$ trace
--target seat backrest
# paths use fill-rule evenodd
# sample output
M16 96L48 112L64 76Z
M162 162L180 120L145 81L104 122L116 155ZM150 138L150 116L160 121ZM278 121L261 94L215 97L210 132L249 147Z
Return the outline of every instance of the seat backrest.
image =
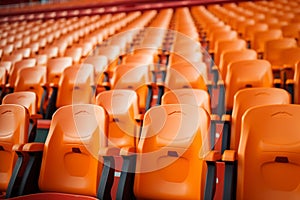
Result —
M268 25L265 23L253 23L255 24L250 24L245 27L244 39L248 40L249 41L253 41L255 33L259 31L264 31L268 30Z
M73 47L66 49L66 51L64 56L69 57L71 57L73 61L73 63L79 63L80 59L81 59L83 50L82 49L81 47Z
M210 50L214 50L215 49L215 45L217 41L230 40L237 39L237 32L235 31L229 30L231 31L222 30L220 31L216 31L212 32L211 37L209 41L209 48Z
M280 39L270 40L265 43L264 59L268 60L272 65L275 65L280 66L282 62L281 59L281 51L284 49L292 48L297 47L297 41L293 38L282 38Z
M148 64L152 64L153 62L153 56L148 54L138 53L137 54L133 54L127 55L122 59L122 63L125 64L133 63L146 64L144 65Z
M5 55L2 56L1 61L8 61L12 62L12 66L13 65L17 62L22 60L23 56L22 58L23 55L20 53L17 54Z
M242 122L242 129L239 149L238 150L238 158L237 195L237 199L298 199L300 194L299 184L300 166L300 161L299 156L300 150L299 146L300 140L299 130L300 106L291 104L287 105L269 105L254 107L245 113Z
M130 64L125 64L119 65L115 68L112 79L111 80L111 85L112 85L111 89L130 89L136 91L138 95L139 99L139 105L140 111L145 111L146 105L146 101L148 94L148 89L146 84L150 83L152 80L152 74L148 65L142 65L134 63Z
M190 88L207 90L207 87L203 75L199 69L197 67L190 63L186 62L181 62L171 65L167 70L165 85L167 90L169 89L174 90L172 89Z
M13 87L15 83L18 76L19 71L23 68L32 67L34 67L36 64L36 59L34 58L29 58L31 59L27 59L16 62L13 66L9 73L9 79L8 81L10 85L11 86Z
M33 92L37 95L38 101L38 107L40 107L40 100L42 99L43 91L42 85L46 83L46 67L44 66L39 66L37 67L24 68L20 70L19 71L18 76L15 83L14 87L14 91L16 92L21 91L29 91Z
M47 63L47 83L52 83L57 84L59 81L61 75L65 68L66 68L72 65L72 58L70 57L59 57L61 58L57 58L49 59Z
M89 56L82 62L85 64L92 64L94 66L95 74L95 80L97 81L98 77L99 79L100 74L104 72L105 68L107 67L108 61L107 57L102 55L98 55L100 56Z
M96 98L96 104L103 107L106 111L109 117L109 121L108 130L106 137L107 141L106 145L112 147L120 148L125 147L136 147L138 137L137 126L135 119L139 113L138 104L138 97L135 91L131 90L123 89L117 89L113 90L104 91L98 94Z
M91 103L92 99L92 89L94 74L94 70L92 65L88 64L82 64L84 65L67 67L63 72L60 78L60 80L58 86L58 91L56 103L56 107L58 108L62 106L73 104L85 104Z
M246 41L242 39L236 39L232 40L225 40L217 41L215 45L214 57L214 61L217 66L219 65L220 61L220 59L222 52L235 50L239 50L246 49Z
M250 108L254 106L264 105L279 104L289 104L291 101L289 93L283 89L275 88L247 88L238 91L234 96L234 100L231 121L231 134L230 149L238 150L241 128L241 122L243 114Z
M6 69L7 73L11 70L12 66L13 65L11 61L1 61L0 63L0 67L4 67Z
M257 54L255 50L249 49L243 49L245 50L229 51L223 52L221 55L219 67L220 72L223 80L225 80L228 69L228 65L232 62L240 61L245 60L253 60L257 59Z
M271 65L268 61L264 60L245 60L241 61L232 62L229 67L225 82L225 103L226 111L232 110L233 105L233 101L235 93L239 90L248 87L273 87L273 76L272 72Z
M270 40L278 39L282 38L282 33L281 29L272 29L264 31L259 31L254 34L253 42L251 46L251 48L252 48L258 52L263 52L264 54L265 47L265 43Z
M102 135L106 135L106 125L107 121L105 112L103 108L99 106L90 104L79 104L75 105L71 105L60 108L54 113L50 127L49 133L45 142L40 174L39 181L39 187L42 192L58 192L96 196L99 174L102 170L102 166L99 162L98 157L98 153Z
M4 96L4 97L2 100L2 104L18 104L23 106L26 107L29 112L30 115L35 114L37 114L37 104L38 102L36 94L33 92L25 91L21 91L23 92L18 92L10 93Z
M95 55L97 55L106 56L108 60L108 64L105 70L109 77L110 78L111 78L114 70L117 65L119 60L118 59L121 53L121 50L119 46L115 45L112 45L108 46L101 46L95 49Z
M211 110L210 97L207 91L199 89L192 89L189 88L185 89L178 89L167 91L162 97L162 105L169 104L186 104L193 105L204 108L208 113L211 113Z
M286 37L297 38L298 36L298 34L300 30L300 22L296 23L298 22L293 22L295 23L291 23L286 25L281 28L282 32L283 32L283 36Z
M300 59L300 47L292 47L294 48L283 49L280 53L280 65L282 66L286 66L294 68L294 66Z
M0 191L4 192L7 188L13 169L15 163L17 159L17 154L12 150L13 144L25 144L28 140L29 113L26 108L20 105L12 104L7 104L5 105L0 105L0 161L1 159L0 172L1 176L0 181Z
M164 199L203 199L204 180L206 175L206 165L203 159L207 152L209 147L208 130L210 122L210 118L207 112L202 108L195 106L184 104L171 104L153 107L149 109L145 116L141 137L138 146L136 171L134 185L134 193L137 198Z

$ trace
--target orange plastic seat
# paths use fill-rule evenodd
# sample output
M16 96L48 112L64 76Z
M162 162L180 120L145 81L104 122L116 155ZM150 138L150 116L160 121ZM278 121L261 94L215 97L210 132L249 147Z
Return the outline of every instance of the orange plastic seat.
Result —
M61 57L59 58L49 59L47 65L47 83L50 83L57 84L64 69L72 65L72 58L70 57Z
M6 68L7 74L9 72L12 67L12 62L10 61L1 61L0 63L0 67L2 67Z
M83 63L86 64L92 64L94 68L95 74L95 82L98 83L98 79L99 81L101 75L105 70L108 64L108 60L106 56L102 56L100 55L98 56L89 56L85 59L84 59Z
M139 130L140 127L136 120L141 120L139 117L138 101L138 97L134 90L118 89L113 89L115 90L104 91L97 95L96 100L96 104L102 106L106 111L108 118L108 131L106 137L107 141L101 149L100 154L103 158L105 163L102 173L102 179L99 188L101 188L98 195L102 199L111 198L111 188L115 181L119 179L118 174L112 172L120 172L121 170L122 163L120 159L120 150L125 149L135 152L138 143L140 131ZM105 196L108 194L110 196Z
M48 198L52 199L65 198L95 199L97 193L100 174L102 170L102 165L98 159L98 154L103 137L107 131L106 127L107 121L104 109L99 106L90 104L79 104L61 107L57 110L53 116L48 136L45 143L29 143L24 145L20 152L33 154L28 162L41 163L40 172L37 167L39 165L27 165L19 190L19 195L38 193L32 197L41 199ZM22 199L22 195L20 197L16 199Z
M284 37L285 37L296 38L294 39L298 38L298 36L300 29L300 22L296 23L294 23L288 24L282 27L281 29Z
M20 49L14 50L14 52L12 53L16 54L21 53L23 58L29 58L31 54L31 49L29 48L22 48Z
M232 62L229 66L228 71L225 81L225 107L226 111L232 110L233 106L233 102L235 93L239 90L248 87L273 87L273 76L272 72L271 65L268 61L264 60L245 60L241 61Z
M72 57L73 61L73 63L79 63L80 60L82 56L82 48L80 47L73 47L68 49L67 49L65 53L65 56L68 57Z
M300 60L300 47L294 47L290 48L284 49L280 52L280 65L284 67L288 67L294 69L295 64Z
M19 71L18 76L15 82L14 88L14 92L25 91L30 91L35 93L37 97L37 101L38 103L37 105L39 110L39 112L44 103L43 96L43 89L42 84L43 86L46 82L46 67L44 66L40 66L36 67L24 68L20 70Z
M120 54L120 47L115 45L110 45L112 46L100 47L96 49L95 50L96 54L94 55L102 55L107 57L108 61L108 67L106 68L106 72L108 77L111 78L113 73L114 68L117 66Z
M265 43L264 59L268 60L274 67L273 68L276 66L280 67L284 67L282 66L281 65L281 60L280 55L282 50L285 49L297 47L297 41L293 38L284 38L280 39L270 40Z
M203 159L209 147L208 130L210 119L206 111L202 108L195 106L183 104L171 104L169 105L157 106L150 109L145 116L141 138L137 150L136 167L128 169L131 170L135 168L135 174L132 194L128 194L138 199L204 199L204 186L207 167ZM123 158L128 159L130 156L123 150ZM124 193L118 193L117 197L124 197Z
M221 71L222 80L226 81L225 80L228 69L228 65L232 62L244 60L253 60L257 59L257 55L256 51L249 49L243 49L245 50L229 51L223 52L221 55L219 67L220 73Z
M281 29L272 29L264 31L259 31L254 34L254 37L252 42L251 47L259 53L264 53L265 49L265 43L270 40L273 40L282 38L282 33Z
M75 47L80 48L82 48L82 57L86 57L89 56L89 55L92 51L94 46L93 46L92 42L84 41L85 42L80 42L80 43L75 45Z
M136 117L139 115L138 104L138 97L135 91L131 90L121 89L116 89L112 90L104 91L97 95L96 100L96 104L103 107L106 111L109 118L109 122L108 129L109 131L107 136L108 138L108 142L107 147L117 148L121 149L123 147L136 147L136 139L138 139L138 136L136 132L137 125L135 121Z
M48 61L48 56L45 54L37 54L39 55L35 55L34 58L35 58L37 62L36 65L39 66L46 66Z
M241 127L242 117L245 112L250 108L256 106L262 105L281 104L289 104L291 100L290 96L287 91L277 88L247 88L238 91L234 97L233 109L231 117L231 130L230 149L237 151L239 146L240 134L242 130Z
M264 31L268 30L268 25L265 23L253 23L255 24L250 24L245 27L244 39L250 42L251 48L253 47L253 43L252 43L254 39L254 36L256 32Z
M213 32L210 39L209 40L209 52L214 51L215 47L217 41L228 40L238 39L237 38L237 32L235 31L229 30L231 31L217 31Z
M177 63L170 66L167 69L166 75L164 83L158 83L159 91L157 104L160 104L161 98L164 93L170 90L186 88L201 89L207 91L208 91L208 89L203 75L200 69L197 68L197 67L190 63L186 62L180 62L182 63Z
M23 106L26 107L30 115L37 114L38 109L37 106L37 97L35 93L33 92L25 91L21 91L23 92L16 92L5 95L3 99L2 100L2 104L18 104Z
M191 89L187 88L189 89L178 89L167 91L162 97L162 105L169 104L186 104L193 105L204 108L208 113L211 113L210 97L207 91L198 89Z
M7 87L14 88L15 82L16 84L16 79L17 79L19 74L18 74L21 69L29 67L34 67L36 64L36 59L32 58L28 59L27 59L16 62L13 66L9 73L9 78Z
M239 148L237 154L231 158L227 156L226 164L230 165L237 160L237 173L227 175L229 176L238 174L236 187L228 188L233 192L227 191L233 197L236 192L236 199L285 199L298 199L300 192L298 187L299 183L297 174L299 173L299 160L297 156L299 152L297 146L299 142L299 133L298 135L299 125L298 120L300 116L300 109L299 105L266 105L262 106L258 106L248 110L244 115L242 122L242 129ZM230 196L224 196L225 199L230 198ZM233 154L237 152L229 152Z
M7 56L11 54L12 53L14 49L14 45L12 44L8 44L2 47L3 51L3 56Z
M145 64L152 64L153 62L153 56L148 54L136 53L138 54L133 54L127 55L122 59L122 63L125 64L136 63L143 64L147 65Z
M28 140L28 134L29 116L28 112L24 106L18 105L9 104L5 105L0 105L0 149L1 147L0 156L1 163L0 172L0 191L5 193L12 175L13 169L17 161L17 156L13 150L13 146L16 144L25 144Z
M207 87L201 72L200 71L197 67L189 63L177 63L175 64L170 66L167 70L165 84L165 88L167 89L171 89L190 88L207 90Z
M93 66L88 64L83 64L85 65L67 67L63 72L61 76L58 84L52 86L53 91L49 100L46 112L46 118L51 120L52 115L56 109L66 105L77 104L87 104L92 103L92 99L93 91L92 87L94 84L94 75Z
M23 56L22 58L23 55L20 53L18 54L4 55L2 56L1 61L10 61L12 64L13 65L17 62L22 60Z
M151 107L152 95L153 94L152 87L152 74L150 71L149 66L145 65L140 65L136 63L131 63L133 64L119 65L114 69L113 76L108 86L109 89L128 89L136 91L138 95L140 114L144 113Z
M40 52L42 54L46 54L48 58L54 58L58 57L59 50L57 46L48 46Z
M248 48L245 40L241 39L236 39L234 40L226 40L216 41L214 53L214 59L215 65L219 66L220 62L220 58L222 53L226 51L240 50Z

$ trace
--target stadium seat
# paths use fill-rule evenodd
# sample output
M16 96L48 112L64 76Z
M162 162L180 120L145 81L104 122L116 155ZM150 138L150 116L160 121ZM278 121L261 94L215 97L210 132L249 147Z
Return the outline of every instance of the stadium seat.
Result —
M136 63L132 63L130 64L124 64L116 66L113 72L113 75L110 82L104 82L102 85L108 89L128 89L136 91L138 95L140 114L144 114L151 106L153 91L152 74L148 65L140 65Z
M16 104L24 106L28 110L30 118L30 121L28 131L28 142L32 142L35 141L36 136L37 132L37 121L38 119L42 119L42 115L38 115L38 99L35 93L33 92L27 91L24 91L20 92L16 92L5 95L3 99L2 100L2 104Z
M166 199L204 199L205 182L207 167L204 161L209 143L208 137L209 117L206 111L202 108L190 105L182 104L183 105L175 104L152 107L145 116L141 138L137 150L137 154L133 155L126 151L121 151L124 160L121 178L127 174L135 172L133 188L123 188L119 184L117 198L127 198L135 196L135 198ZM129 159L136 156L136 166L135 159Z
M279 104L289 104L291 101L290 95L284 89L274 88L265 88L261 87L259 88L248 88L240 90L235 94L234 98L233 109L231 117L226 117L226 119L231 118L230 123L231 121L230 133L228 134L229 138L228 137L229 141L224 141L223 148L223 152L225 149L238 150L239 143L241 130L241 123L243 114L250 108L256 106L264 105ZM227 133L223 132L223 137ZM230 146L226 145L230 144Z
M240 61L232 62L229 66L225 81L225 89L226 87L225 96L225 106L226 112L230 112L233 107L233 102L235 93L239 90L243 88L250 87L273 87L273 76L272 72L271 65L268 61L264 60L244 60ZM221 102L219 105L223 105Z
M264 199L268 198L275 199L281 199L285 198L292 199L296 199L299 197L298 180L296 175L298 172L299 164L296 156L299 150L295 146L299 143L298 124L300 109L299 105L265 105L251 108L243 116L240 143L238 151L232 151L222 157L228 171L224 172L230 177L237 177L236 184L225 181L228 185L232 186L229 190L225 191L224 199L231 199L236 196L236 199ZM237 162L237 171L230 172L235 162Z
M26 108L20 105L10 104L6 105L0 105L0 122L1 126L0 133L1 137L0 138L0 149L1 147L0 156L1 163L0 174L1 177L0 182L0 191L5 193L8 187L9 182L12 176L17 176L13 172L14 166L18 167L21 163L17 161L17 156L12 148L16 144L22 145L28 142L28 134L29 118L29 114Z
M9 73L8 85L7 83L6 87L10 89L10 92L12 92L14 91L14 87L19 74L19 71L24 68L30 67L34 67L36 64L36 59L32 58L28 59L21 60L15 63Z
M23 58L25 58L25 59L30 57L31 53L31 49L29 48L22 48L20 49L14 50L13 52L14 54L18 54L21 53Z
M102 136L106 134L106 127L107 121L104 109L97 105L77 104L62 107L56 111L53 117L49 133L45 143L26 143L20 151L25 154L29 154L29 163L32 163L26 166L18 192L19 197L16 199L23 199L23 195L29 194L28 198L33 195L31 198L38 199L45 198L49 199L68 198L95 199L102 166L98 159L98 154L102 140Z
M268 30L268 25L265 23L254 23L256 24L251 24L246 26L245 28L245 32L244 39L249 42L249 47L253 48L253 42L255 33L260 31L264 31Z
M27 91L24 91L20 92L16 92L5 95L5 96L2 100L2 104L18 104L23 106L26 107L30 115L32 115L37 114L38 110L37 105L37 97L35 93L33 92Z
M111 189L113 185L114 180L118 178L115 172L120 172L121 170L122 161L120 159L120 152L122 149L126 149L129 151L135 152L138 143L140 131L140 126L138 123L139 120L138 97L134 90L115 89L115 90L104 91L97 95L96 100L96 104L99 105L105 109L108 117L108 131L105 137L106 141L104 146L100 150L99 154L103 157L105 165L103 167L102 176L99 187L100 188L98 196L102 199L106 199L111 198Z
M8 73L12 67L12 62L10 61L1 61L0 63L0 67L5 67L5 68L7 72Z
M58 84L60 77L65 68L66 68L72 65L72 58L70 57L61 57L59 58L53 58L48 60L47 65L47 83L49 84L53 83L54 84Z
M248 48L245 40L241 39L236 39L234 40L226 40L216 41L214 53L214 62L216 66L219 66L220 62L220 58L222 53L226 51L240 50Z
M19 54L4 55L3 55L1 59L2 63L4 61L10 61L12 64L12 66L17 62L22 60L23 56L21 53L17 53Z
M221 55L220 61L219 68L221 75L222 80L226 81L225 80L227 73L228 69L228 65L233 62L245 60L253 60L257 59L257 52L251 49L244 49L246 50L229 51L223 52Z
M42 110L45 102L45 100L43 96L43 91L42 84L43 86L46 82L46 67L44 66L37 66L39 67L35 67L23 68L19 71L18 76L15 82L14 87L14 92L23 91L29 91L34 92L37 96L37 106L38 111L36 112L41 112L41 108Z
M264 58L270 62L273 68L276 66L280 67L284 67L280 65L282 64L280 54L283 49L285 49L297 47L297 41L293 38L282 38L280 39L270 40L265 43Z
M217 41L228 40L230 40L237 39L238 35L237 37L237 32L235 31L229 30L231 31L216 31L212 32L211 37L209 39L209 50L210 52L214 51L215 47Z
M82 56L82 51L83 51L81 47L72 47L68 49L67 48L64 56L68 57L72 57L73 61L73 64L75 64L79 63Z
M66 105L77 104L87 104L92 103L93 99L94 74L94 69L92 65L88 64L81 64L83 65L67 67L62 73L58 84L53 84L51 87L53 91L52 91L47 107L45 119L51 119L52 115L56 109Z
M281 29L282 31L283 36L285 37L296 38L294 39L298 38L298 34L300 30L300 22L296 23L292 23L282 27Z
M270 40L273 40L282 38L282 33L281 29L271 29L269 30L263 31L259 31L255 32L254 37L252 42L251 47L252 48L258 52L258 54L260 54L264 55L265 47L265 43Z
M99 55L106 56L108 60L108 67L106 69L106 74L108 78L111 78L113 73L114 68L115 68L119 61L120 49L120 47L115 45L110 45L112 46L100 47L96 48L95 51L96 52L95 55Z
M100 76L105 70L108 64L108 60L106 56L102 56L101 55L97 56L89 56L85 59L84 59L83 63L86 64L92 64L94 66L95 76L95 81L97 84L100 77Z
M167 91L162 97L162 105L169 104L186 104L193 105L204 108L208 113L211 113L210 97L206 90L196 89L186 88L184 89L178 89Z
M208 88L201 72L197 67L187 62L183 63L177 63L170 66L167 69L165 81L161 83L157 83L159 88L157 102L157 104L160 104L161 98L164 93L170 90L186 88L201 89L208 91Z

